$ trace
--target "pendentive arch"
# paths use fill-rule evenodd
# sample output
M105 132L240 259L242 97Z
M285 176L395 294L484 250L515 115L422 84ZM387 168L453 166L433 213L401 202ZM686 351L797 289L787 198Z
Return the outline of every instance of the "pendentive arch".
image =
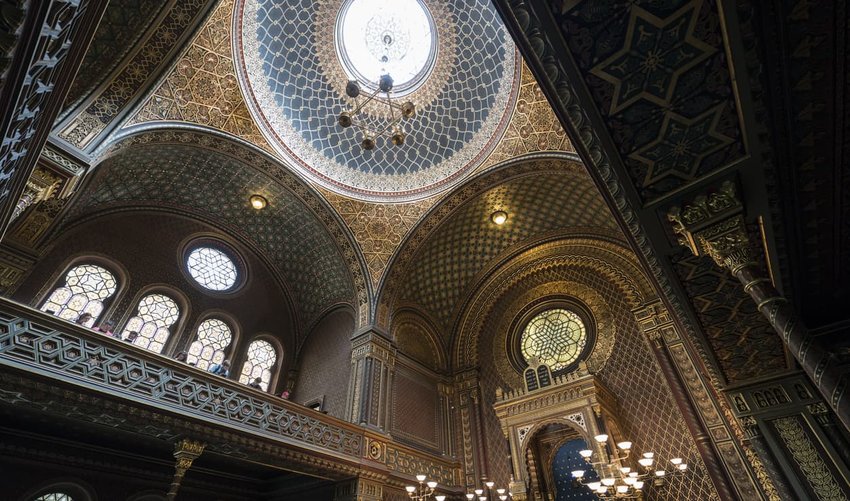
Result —
M619 243L605 239L576 235L540 244L521 253L502 264L477 285L464 304L464 308L453 328L452 361L455 369L478 366L478 345L484 323L491 309L493 298L499 297L525 277L535 274L548 267L577 266L589 268L600 274L617 286L630 306L635 309L656 296L650 283L642 272L636 257L630 250ZM595 301L599 306L590 305L597 322L604 323L606 307L605 302L597 299L584 299ZM593 298L592 288L580 284L570 286L575 291L584 286L587 298ZM597 334L600 342L608 329L600 325Z
M376 320L379 327L386 328L391 325L394 312L401 301L407 300L416 303L432 315L440 316L441 331L445 332L451 323L449 316L455 315L457 301L469 288L467 281L494 259L510 248L548 232L580 227L593 228L620 235L620 229L601 195L576 155L564 152L548 152L517 157L470 178L429 211L411 231L391 259L376 296ZM509 215L507 222L497 227L489 220L493 210L505 210ZM470 243L476 246L464 255L456 251Z
M63 216L64 221L72 220L88 209L109 204L103 197L117 194L118 201L125 199L135 204L143 200L131 193L121 193L110 185L120 184L120 171L158 155L163 160L156 165L183 164L194 166L186 176L201 175L210 180L220 178L230 180L210 197L218 202L208 211L221 224L230 224L232 230L239 238L265 248L293 291L293 296L300 312L296 317L302 326L311 324L329 305L344 300L356 307L358 325L368 324L371 292L365 260L347 226L322 196L277 159L256 147L224 133L203 127L165 123L154 125L140 125L128 128L97 151L97 169L79 192L84 192L73 204L76 208ZM178 190L146 190L143 195L158 192L152 205L192 206ZM259 217L249 216L248 196L258 192L270 201ZM222 176L197 174L210 169L228 171ZM316 263L322 263L318 274L303 275ZM177 169L168 177L182 180L181 170ZM159 181L148 174L144 182L153 184ZM245 221L252 224L252 232L246 229ZM120 164L122 169L108 168ZM220 200L231 201L221 205Z

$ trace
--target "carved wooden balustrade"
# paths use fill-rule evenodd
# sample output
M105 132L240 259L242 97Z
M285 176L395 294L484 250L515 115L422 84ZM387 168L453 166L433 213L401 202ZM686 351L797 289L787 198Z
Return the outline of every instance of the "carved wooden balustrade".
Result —
M208 448L220 453L286 463L286 469L333 478L366 476L399 486L409 482L414 475L422 472L449 489L459 489L461 475L458 463L451 459L428 454L394 442L390 437L206 372L8 300L0 298L0 389L0 402L62 413L60 400L74 394L77 402L97 398L98 415L87 416L79 413L82 406L70 405L79 418L112 426L159 437L190 434L209 443ZM111 415L105 408L123 410L128 416Z

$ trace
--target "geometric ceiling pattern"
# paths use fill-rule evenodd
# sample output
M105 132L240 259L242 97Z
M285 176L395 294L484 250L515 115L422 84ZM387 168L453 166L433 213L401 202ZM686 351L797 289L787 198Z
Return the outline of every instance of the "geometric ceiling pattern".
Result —
M89 95L96 87L106 79L114 68L119 64L157 17L167 2L166 0L111 0L98 27L94 37L69 91L65 101L65 108L67 109L76 105L78 101Z
M309 326L326 309L338 303L350 304L357 309L367 299L362 272L351 270L354 253L338 223L310 189L289 176L290 180L271 177L275 172L262 172L263 163L247 154L239 158L197 144L200 136L195 133L192 144L181 144L180 135L169 141L155 137L149 142L124 146L99 164L95 178L85 189L66 222L84 214L117 207L144 206L177 210L199 216L250 243L269 261L281 276L289 292L302 326ZM254 193L262 194L268 201L268 206L260 211L252 209L248 199ZM219 144L222 139L211 139Z
M737 280L730 273L716 266L710 258L695 256L683 248L673 260L676 271L693 306L701 327L727 383L732 384L781 372L787 369L782 343L771 325L756 307L755 303L738 285Z
M430 0L421 6L433 19L432 37L436 38L433 68L410 98L417 106L417 114L403 123L408 136L403 147L394 147L381 137L373 151L363 151L360 146L361 133L338 126L337 117L349 105L344 86L351 75L337 65L346 66L347 46L339 47L340 28L330 21L341 22L346 2L242 0L236 2L234 44L237 73L248 107L270 145L292 166L326 188L357 199L407 201L419 199L452 186L477 167L495 147L507 124L518 87L519 61L515 47L489 1ZM382 36L392 44L428 44L425 40L404 41L405 23L378 11L371 20L387 32ZM378 107L367 108L363 119L370 130L380 130L390 123L390 117ZM365 76L361 86L378 80L379 74Z
M649 202L692 182L704 175L742 158L745 152L723 40L723 33L715 3L698 0L678 0L666 2L616 2L603 4L590 0L573 2L563 7L550 4L550 13L565 35L564 40L571 51L589 92L614 140L642 201Z
M181 40L190 34L205 15L215 0L185 0L178 2L169 2L166 11L157 18L155 25L146 30L144 40L137 44L137 50L130 52L118 68L110 75L110 80L77 105L70 115L57 125L55 132L62 140L82 151L92 151L98 146L100 141L111 129L141 94L148 91L149 87L173 56L182 47ZM129 40L122 39L118 44L128 44ZM119 3L109 8L120 8Z
M562 158L529 158L479 175L444 200L430 212L408 238L393 262L380 299L381 303L413 303L428 313L446 331L476 275L507 250L548 234L564 233L569 230L619 236L620 230L595 186L580 163ZM506 211L509 217L503 225L496 225L489 218L496 209Z
M226 132L243 139L268 152L273 152L256 125L247 108L238 85L232 55L230 35L234 0L222 0L197 33L186 51L174 64L166 77L145 101L133 117L125 124L125 128L136 124L157 121L181 121L210 127Z

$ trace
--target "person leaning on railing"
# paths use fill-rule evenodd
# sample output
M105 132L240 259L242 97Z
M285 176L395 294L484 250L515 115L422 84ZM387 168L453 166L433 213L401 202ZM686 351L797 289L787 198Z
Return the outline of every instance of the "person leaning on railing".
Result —
M209 372L218 375L225 377L229 377L230 364L229 360L225 360L220 364L214 364L210 367Z

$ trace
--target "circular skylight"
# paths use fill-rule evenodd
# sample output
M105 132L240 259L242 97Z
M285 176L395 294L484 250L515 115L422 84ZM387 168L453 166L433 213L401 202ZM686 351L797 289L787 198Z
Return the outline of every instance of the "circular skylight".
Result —
M553 372L567 367L576 361L582 353L587 342L586 329L580 317L572 311L558 308L544 311L534 317L527 325L523 332L521 339L521 350L526 362L530 363L534 360L547 365Z
M419 0L349 0L344 5L337 20L336 32L337 51L344 67L351 78L374 90L381 75L388 74L394 79L393 95L403 95L412 92L424 81L434 65L437 43L436 31L432 17L427 7Z
M197 247L189 253L186 262L187 269L194 280L204 288L215 291L225 291L231 289L235 284L238 277L236 265L223 251L210 247Z

